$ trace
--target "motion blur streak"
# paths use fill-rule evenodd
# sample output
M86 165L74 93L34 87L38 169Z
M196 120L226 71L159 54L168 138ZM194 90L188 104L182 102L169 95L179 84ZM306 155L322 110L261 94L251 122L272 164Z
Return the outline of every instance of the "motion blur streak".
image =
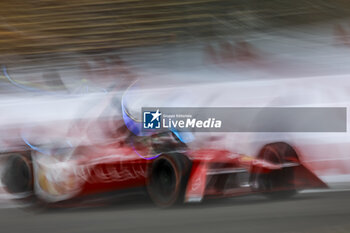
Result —
M170 0L74 0L2 0L0 7L0 232L108 232L112 230L119 232L179 232L348 232L350 175L350 150L349 117L346 118L346 132L239 132L201 132L197 131L183 132L175 127L160 127L164 113L158 110L164 108L206 108L216 110L220 107L259 108L271 107L344 108L349 112L350 102L350 3L343 0L273 0L269 1L189 0L180 1ZM267 125L279 125L287 119L266 119L258 112L247 117L253 126L257 122ZM341 117L336 115L334 121L341 122ZM230 119L239 120L234 116L225 116ZM57 226L61 222L67 229ZM282 123L287 127L293 123Z

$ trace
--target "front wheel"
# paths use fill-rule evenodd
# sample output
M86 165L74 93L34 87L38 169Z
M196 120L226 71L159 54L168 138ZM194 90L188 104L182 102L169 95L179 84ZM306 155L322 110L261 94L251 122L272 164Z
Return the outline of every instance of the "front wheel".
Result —
M276 199L287 198L291 197L297 194L297 190L294 184L294 167L286 167L281 169L273 171L269 173L262 173L256 170L252 172L251 180L252 186L254 190L262 193L266 196L270 198ZM257 158L277 165L281 165L285 163L292 163L299 162L298 156L296 152L293 147L286 143L282 142L278 142L265 145L260 151Z

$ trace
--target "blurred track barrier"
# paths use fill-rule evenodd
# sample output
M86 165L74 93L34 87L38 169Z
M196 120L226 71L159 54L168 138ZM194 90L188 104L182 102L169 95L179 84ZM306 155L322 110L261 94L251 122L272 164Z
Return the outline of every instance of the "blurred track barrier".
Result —
M158 45L180 44L189 42L215 40L227 35L239 35L242 30L250 30L291 25L302 24L342 17L349 15L349 2L341 0L332 1L332 5L327 1L312 1L300 0L291 2L278 0L265 2L255 0L245 1L211 0L193 0L181 1L167 0L163 1L111 0L94 1L90 0L69 1L47 0L43 1L17 0L11 1L7 0L0 3L0 53L12 57L7 59L14 59L17 63L24 58L28 58L32 63L38 60L45 61L49 55L51 59L57 59L59 54L65 56L74 53L104 53L128 48Z

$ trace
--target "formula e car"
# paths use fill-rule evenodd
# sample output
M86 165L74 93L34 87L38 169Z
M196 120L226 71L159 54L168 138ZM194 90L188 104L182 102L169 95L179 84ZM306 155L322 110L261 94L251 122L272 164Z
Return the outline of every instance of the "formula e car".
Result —
M290 144L280 141L265 143L256 155L250 156L229 150L216 147L192 147L181 137L180 133L173 130L150 132L142 134L137 123L125 106L123 99L118 98L112 93L103 103L92 109L97 118L87 119L79 119L72 124L67 135L53 143L33 142L21 133L24 146L10 147L15 149L2 152L2 156L5 160L2 175L2 182L8 192L19 195L23 199L48 204L59 204L69 200L74 200L108 192L133 190L135 188L143 188L153 201L159 206L168 207L178 203L199 202L206 198L217 198L243 195L255 193L260 193L272 198L291 197L301 189L314 188L327 188L326 184L320 179L302 162L296 149ZM100 114L97 112L105 112L106 108L119 109L119 115ZM72 137L79 138L73 142L67 139ZM38 130L40 135L48 135L43 131ZM120 104L121 99L121 108L116 103Z
M27 142L27 150L7 152L2 181L8 191L14 194L21 194L25 200L34 200L38 203L57 204L83 197L119 190L130 190L134 188L144 188L154 203L162 207L168 207L177 203L192 202L199 202L206 198L214 198L244 195L254 193L260 193L273 198L290 197L302 189L311 188L324 188L328 186L323 182L300 161L297 151L290 145L283 142L270 143L262 147L258 155L253 157L225 150L206 148L192 149L179 139L178 135L172 131L143 136L136 135L126 127L124 120L119 120L114 123L113 136L108 140L96 143L76 145L72 145L68 143L56 143L56 145L35 145Z

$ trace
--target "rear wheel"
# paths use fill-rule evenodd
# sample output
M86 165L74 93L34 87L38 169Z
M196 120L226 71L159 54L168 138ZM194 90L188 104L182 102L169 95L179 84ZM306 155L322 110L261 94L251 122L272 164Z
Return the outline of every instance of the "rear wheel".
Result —
M183 202L187 183L191 165L190 160L185 156L181 154L172 154L170 155L163 155L154 160L150 168L147 187L149 195L156 205L163 207L168 207L174 205L174 204Z
M271 198L289 198L297 193L294 183L294 171L293 167L284 167L284 168L268 173L264 173L257 171L252 171L251 181L255 190L261 192L265 195ZM257 158L277 165L281 165L285 163L294 163L299 161L298 156L296 152L289 144L282 142L278 142L265 145L260 151Z
M29 194L33 192L33 174L32 163L30 157L25 155L17 154L13 154L8 157L5 163L4 172L3 171L2 181L6 188L8 192L13 194L17 194L28 193Z

